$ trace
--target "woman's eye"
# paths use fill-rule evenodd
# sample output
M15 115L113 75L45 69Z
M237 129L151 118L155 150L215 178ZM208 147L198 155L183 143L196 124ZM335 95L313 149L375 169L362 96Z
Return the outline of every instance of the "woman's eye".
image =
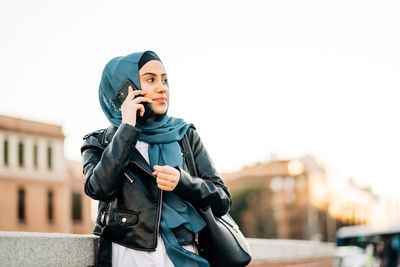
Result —
M163 82L166 84L168 84L168 79L164 79Z
M154 80L154 78L148 78L147 81L149 82L153 82Z

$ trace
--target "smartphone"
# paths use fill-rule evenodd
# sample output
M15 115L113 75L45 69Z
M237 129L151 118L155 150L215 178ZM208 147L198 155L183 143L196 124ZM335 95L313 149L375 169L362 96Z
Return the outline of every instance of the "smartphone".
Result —
M145 109L145 112L143 116L140 116L140 110L137 111L137 116L136 122L142 125L153 115L154 111L150 103L146 102L142 102L143 105ZM129 86L131 86L134 91L139 90L130 80L126 80L117 93L117 96L121 102L122 103L124 102L128 94ZM135 98L140 96L141 95L136 95Z

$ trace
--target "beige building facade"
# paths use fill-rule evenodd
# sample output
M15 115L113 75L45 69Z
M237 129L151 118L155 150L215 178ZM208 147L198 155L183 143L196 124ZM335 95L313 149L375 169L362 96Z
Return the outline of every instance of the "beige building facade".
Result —
M0 231L9 231L51 232L72 233L90 233L92 225L90 218L90 199L83 192L83 178L80 163L67 161L64 154L64 137L61 126L32 121L0 115Z

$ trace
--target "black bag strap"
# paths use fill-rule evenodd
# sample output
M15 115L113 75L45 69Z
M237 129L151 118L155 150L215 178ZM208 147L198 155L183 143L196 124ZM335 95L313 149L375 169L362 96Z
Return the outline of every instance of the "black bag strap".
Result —
M186 133L180 142L183 148L183 153L185 154L185 158L188 170L192 176L193 175L198 176L197 170L194 158L193 152L187 133ZM209 261L210 260L210 256L208 240L208 232L207 227L206 227L197 234L195 238L196 239L196 243L198 246L200 256L201 256L205 258ZM202 213L198 210L199 214L201 214Z
M192 149L190 145L188 136L187 135L187 131L186 133L183 137L182 140L183 149L186 154L185 158L187 159L186 163L189 171L192 175L197 176L198 176L194 158Z

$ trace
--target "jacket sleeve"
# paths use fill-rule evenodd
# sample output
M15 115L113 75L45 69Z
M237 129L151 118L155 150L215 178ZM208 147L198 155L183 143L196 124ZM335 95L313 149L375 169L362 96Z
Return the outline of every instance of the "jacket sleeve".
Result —
M197 132L192 128L188 128L188 137L190 141L195 165L198 177L193 176L182 168L179 168L180 174L180 179L174 191L184 199L188 201L197 207L202 208L210 206L216 216L221 216L227 213L231 205L231 201L229 189L225 186L222 179L217 172L212 161Z
M81 148L81 152L83 160L84 185L85 193L90 197L94 199L109 202L115 198L117 188L120 182L120 172L128 165L132 151L133 151L138 138L139 132L137 129L128 124L121 124L114 136L112 140L104 150L102 150L102 145L98 139L92 135L85 136L83 144Z

